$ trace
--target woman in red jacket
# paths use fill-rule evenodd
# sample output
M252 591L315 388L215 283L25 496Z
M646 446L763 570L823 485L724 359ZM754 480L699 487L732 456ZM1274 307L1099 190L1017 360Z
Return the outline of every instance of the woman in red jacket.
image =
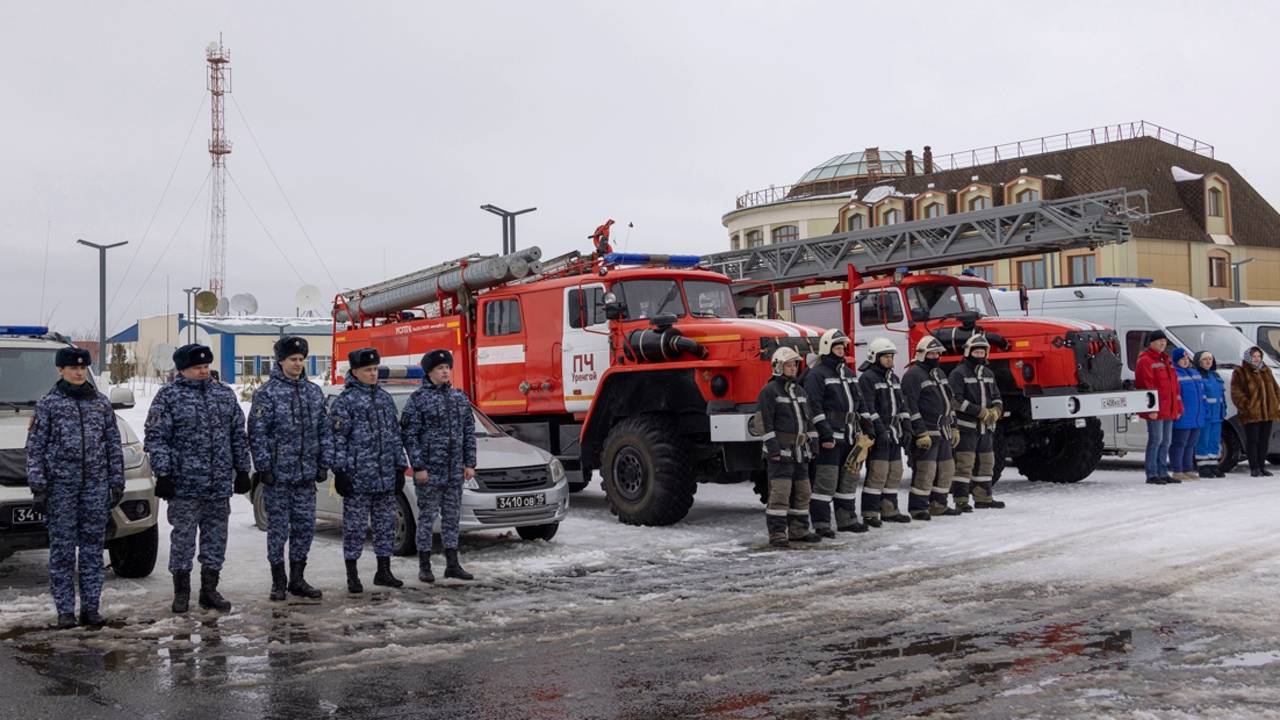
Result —
M1174 421L1182 415L1182 403L1177 374L1169 354L1165 352L1168 343L1166 335L1160 329L1150 333L1147 338L1147 349L1138 358L1135 371L1137 388L1157 391L1159 396L1157 411L1139 414L1146 421L1147 441L1145 460L1147 483L1152 484L1181 483L1169 475L1168 459Z

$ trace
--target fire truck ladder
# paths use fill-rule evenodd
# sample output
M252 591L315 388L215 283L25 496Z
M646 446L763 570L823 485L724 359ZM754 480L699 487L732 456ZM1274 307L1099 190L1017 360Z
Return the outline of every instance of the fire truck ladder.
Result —
M703 256L701 266L733 278L739 294L765 293L783 286L801 286L821 281L846 278L849 264L863 275L893 272L896 268L925 269L1125 242L1132 237L1131 223L1149 221L1148 191L1117 189L1053 200L1041 200L931 218Z

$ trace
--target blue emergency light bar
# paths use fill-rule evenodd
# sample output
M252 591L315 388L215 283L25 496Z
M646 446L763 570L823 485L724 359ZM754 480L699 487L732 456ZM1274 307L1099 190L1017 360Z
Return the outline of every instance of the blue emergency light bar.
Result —
M48 328L43 326L0 326L0 335L11 336L43 336L49 333Z
M634 253L611 253L604 256L605 263L612 265L662 265L670 267L691 267L696 266L702 261L700 256L690 255L640 254Z
M1150 285L1154 280L1150 278L1120 277L1096 277L1094 281L1097 285L1109 286L1127 284L1143 287Z
M421 379L425 377L425 371L419 366L393 365L389 366L385 365L378 368L378 377L380 380L395 379Z

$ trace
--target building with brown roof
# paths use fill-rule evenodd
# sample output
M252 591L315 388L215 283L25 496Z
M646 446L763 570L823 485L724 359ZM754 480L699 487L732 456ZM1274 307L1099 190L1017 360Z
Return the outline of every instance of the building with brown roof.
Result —
M1232 297L1235 291L1232 264L1252 259L1240 272L1239 296L1247 301L1280 301L1280 214L1228 163L1214 157L1213 146L1145 121L936 156L927 145L922 155L874 150L835 158L806 173L797 184L740 196L734 209L722 217L733 248L820 235L1039 199L1053 199L1117 188L1148 190L1152 221L1134 226L1134 240L1125 244L992 261L979 261L968 267L997 284L1042 287L1087 283L1104 276L1152 278L1155 285L1207 299ZM961 266L941 269L959 273Z

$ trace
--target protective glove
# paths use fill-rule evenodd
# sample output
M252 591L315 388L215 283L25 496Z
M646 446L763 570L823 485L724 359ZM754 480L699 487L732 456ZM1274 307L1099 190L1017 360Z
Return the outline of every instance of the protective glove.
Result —
M48 514L47 498L44 492L34 490L32 491L33 503L33 510L38 513L44 515Z
M315 483L319 485L323 484L327 481L329 472L327 468L320 468L317 473L315 479Z
M175 494L175 489L173 485L172 480L169 476L157 476L155 480L155 487L154 492L156 497L167 500L172 499Z
M108 509L112 509L119 505L124 495L124 487L110 487L108 491Z
M274 477L272 472L268 471L257 471L255 475L256 482L264 486L271 486L274 482Z
M992 407L994 408L989 408L985 411L986 417L986 424L992 427L996 425L1001 418L1002 414L1002 410Z
M243 494L247 493L251 490L252 486L250 475L247 471L236 471L233 488L236 494Z
M953 428L951 432L950 439L951 444L952 448L958 447L960 443L961 438L961 434L959 428Z
M353 486L350 478L345 472L335 471L335 489L339 496L346 497L353 492Z
M928 435L919 435L915 441L915 446L922 450L929 450L932 446L932 438Z

